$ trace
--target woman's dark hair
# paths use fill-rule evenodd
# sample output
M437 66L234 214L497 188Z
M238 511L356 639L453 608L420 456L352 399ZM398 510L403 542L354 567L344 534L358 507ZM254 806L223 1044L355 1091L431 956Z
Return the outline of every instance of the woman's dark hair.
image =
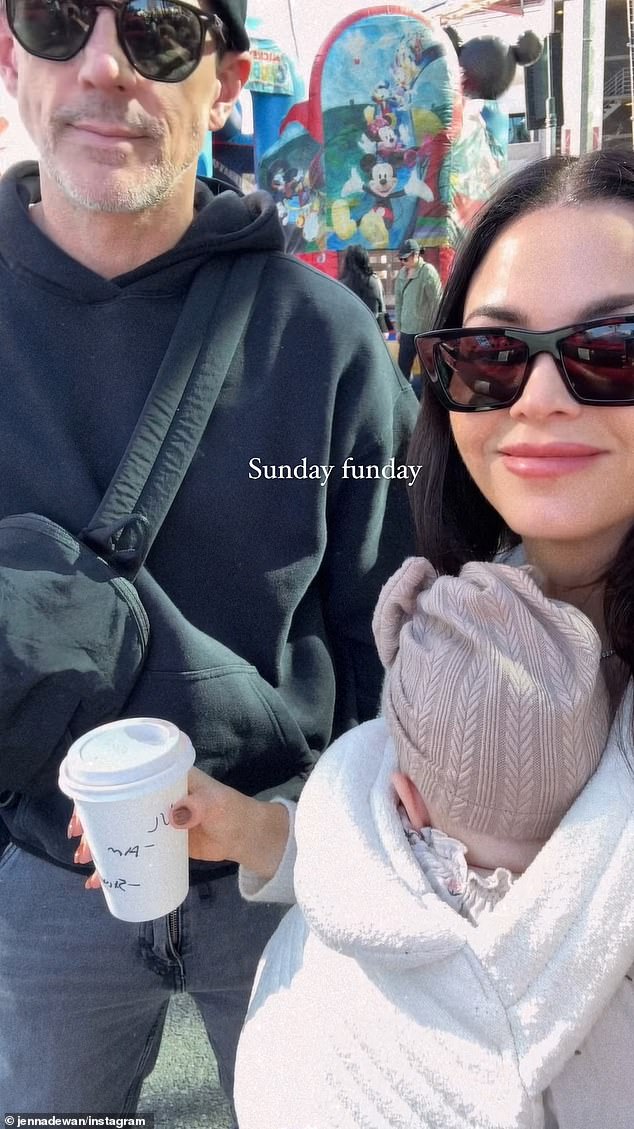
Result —
M352 244L345 249L339 280L355 293L368 305L372 305L374 295L369 281L373 274L367 250L360 245Z
M492 560L498 552L520 542L493 507L486 500L468 474L451 435L449 414L425 384L418 421L413 435L408 458L411 464L423 467L410 492L419 553L429 558L439 572L457 574L466 560ZM546 205L579 205L590 202L616 200L634 202L634 151L603 150L579 158L558 156L539 160L507 178L477 214L456 257L437 314L435 328L459 327L462 323L466 295L473 276L486 251L509 223ZM605 577L605 618L611 644L634 672L634 527L627 535Z

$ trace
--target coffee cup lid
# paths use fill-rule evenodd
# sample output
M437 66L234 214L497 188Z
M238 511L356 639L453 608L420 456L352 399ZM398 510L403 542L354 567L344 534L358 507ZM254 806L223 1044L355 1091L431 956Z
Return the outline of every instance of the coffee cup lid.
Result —
M139 795L170 782L186 773L195 761L194 750L188 737L171 722L153 718L119 719L92 730L74 742L60 766L59 783L61 790L73 799L105 800Z

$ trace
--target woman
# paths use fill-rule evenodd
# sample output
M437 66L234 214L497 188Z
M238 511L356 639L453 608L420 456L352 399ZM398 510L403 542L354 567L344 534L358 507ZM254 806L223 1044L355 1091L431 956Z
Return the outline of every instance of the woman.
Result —
M387 332L389 328L387 318L384 295L381 281L373 271L367 250L360 245L352 244L344 252L340 281L355 293L368 307L374 315L382 332Z
M596 626L610 655L604 665L616 704L634 674L634 409L634 380L630 397L628 373L634 350L634 296L634 154L612 150L575 158L550 158L528 166L506 180L491 201L480 210L448 280L438 314L437 329L522 326L534 331L619 315L628 335L625 358L610 341L597 371L596 403L579 404L561 375L555 358L544 351L531 358L518 399L508 406L480 401L481 411L449 410L433 392L439 381L428 379L408 461L423 467L411 489L419 551L441 572L457 573L468 560L490 559L505 551L536 564L547 580L546 591L581 607ZM220 858L230 842L236 859L268 878L274 873L286 840L287 818L277 808L233 793L210 781L209 800L217 809L213 819L190 827L190 844L203 857ZM622 364L624 378L615 405L603 396L614 387L615 364ZM203 810L196 798L206 779L192 774L195 811ZM430 355L423 337L420 348L425 363Z
M546 594L582 609L598 632L614 716L625 697L628 708L616 717L608 745L611 777L604 772L607 756L543 851L507 897L511 917L514 891L531 875L534 917L527 922L528 942L550 900L563 920L567 911L569 853L592 852L600 824L609 832L612 816L626 819L613 856L628 866L632 831L634 740L630 705L634 655L634 156L612 151L576 159L550 158L509 178L479 214L458 258L441 303L435 334L418 342L429 379L409 461L424 466L412 489L420 552L440 571L456 574L467 560L491 560L502 552L535 566ZM352 1125L476 1129L501 1124L533 1129L627 1129L634 1100L632 1073L624 1063L634 1032L632 981L622 975L634 959L634 930L629 898L608 905L600 960L588 963L583 947L569 951L570 979L564 984L572 1009L595 991L611 967L618 970L613 997L571 1050L557 1058L557 1030L551 1031L535 1057L519 1064L530 1107L500 1109L496 1087L484 1088L476 1069L472 1094L456 1089L454 1105L421 1105L415 1072L408 1085L369 1092L367 1076L355 1074L356 1060L339 1058L337 1077L309 1054L322 1043L317 1025L356 999L345 995L358 966L340 932L337 983L325 976L301 1045L281 1058L262 1035L256 1042L269 1079L265 1096L279 1101L279 1129L285 1125L284 1097L317 1082L344 1096L331 1120L318 1120L322 1129ZM292 898L293 840L287 838L288 808L280 803L263 805L193 773L191 798L174 811L174 823L189 827L193 856L235 859L243 864L243 890L261 897ZM285 946L269 945L246 1025L238 1077L249 1092L249 1072L259 1066L252 1036L272 1003L277 1010L277 1027L287 1027L288 1003L317 944L294 909L284 932ZM341 884L332 889L318 872L322 913L338 919L347 891L355 892L341 855ZM376 1016L369 1010L353 1024L358 1038L378 1062L382 1053ZM452 1083L445 1062L456 1050L439 1030L438 1074L445 1088ZM509 969L502 962L489 971L492 978L513 984L523 971L521 961ZM366 965L364 981L380 993L394 982ZM410 1017L407 997L396 1006L406 1032ZM364 893L369 923L377 910L370 887ZM416 1040L402 1046L402 1056L416 1058ZM358 1116L349 1110L357 1099L371 1110ZM531 1026L530 1005L515 1021ZM329 819L324 807L323 842L328 845ZM319 783L328 753L309 781ZM308 880L300 855L296 879ZM293 1129L308 1129L308 1122L295 1120ZM266 992L272 973L277 991ZM549 995L543 984L539 1007Z

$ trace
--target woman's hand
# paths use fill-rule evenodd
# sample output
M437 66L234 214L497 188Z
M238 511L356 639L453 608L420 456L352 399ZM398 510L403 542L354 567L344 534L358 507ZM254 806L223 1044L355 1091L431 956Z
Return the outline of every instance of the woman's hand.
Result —
M174 805L170 814L170 822L176 829L189 832L188 848L190 857L208 861L235 861L264 880L272 879L283 856L288 836L288 814L284 805L259 801L247 796L193 768L188 775L188 795ZM82 836L75 854L75 863L86 864L93 859L76 811L74 811L68 829L69 837ZM85 883L87 889L100 887L99 875L95 873Z
M170 821L174 827L189 831L189 855L194 858L212 861L233 860L264 879L270 879L275 873L284 852L288 836L288 815L285 805L260 801L247 796L193 768L188 775L188 796L174 806L170 815Z

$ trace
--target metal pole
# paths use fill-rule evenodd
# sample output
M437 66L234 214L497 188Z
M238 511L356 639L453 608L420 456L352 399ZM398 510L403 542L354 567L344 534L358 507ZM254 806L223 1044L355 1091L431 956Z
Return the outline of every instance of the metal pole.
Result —
M545 109L546 155L550 157L556 153L556 108L554 94L554 82L551 38L547 35L544 47L546 52L547 70L547 95ZM551 32L554 31L555 21L555 0L553 0L551 8Z
M556 116L556 105L554 95L553 62L552 57L552 47L550 37L547 38L545 47L547 52L547 95L545 109L546 151L546 155L550 157L556 153L556 129L557 125Z
M581 76L580 130L580 155L588 152L591 147L589 132L590 110L589 103L591 84L591 35L592 21L591 0L583 0L582 17L582 43Z
M629 60L629 114L632 120L632 145L634 148L634 41L634 10L632 6L632 0L627 0L627 52Z

